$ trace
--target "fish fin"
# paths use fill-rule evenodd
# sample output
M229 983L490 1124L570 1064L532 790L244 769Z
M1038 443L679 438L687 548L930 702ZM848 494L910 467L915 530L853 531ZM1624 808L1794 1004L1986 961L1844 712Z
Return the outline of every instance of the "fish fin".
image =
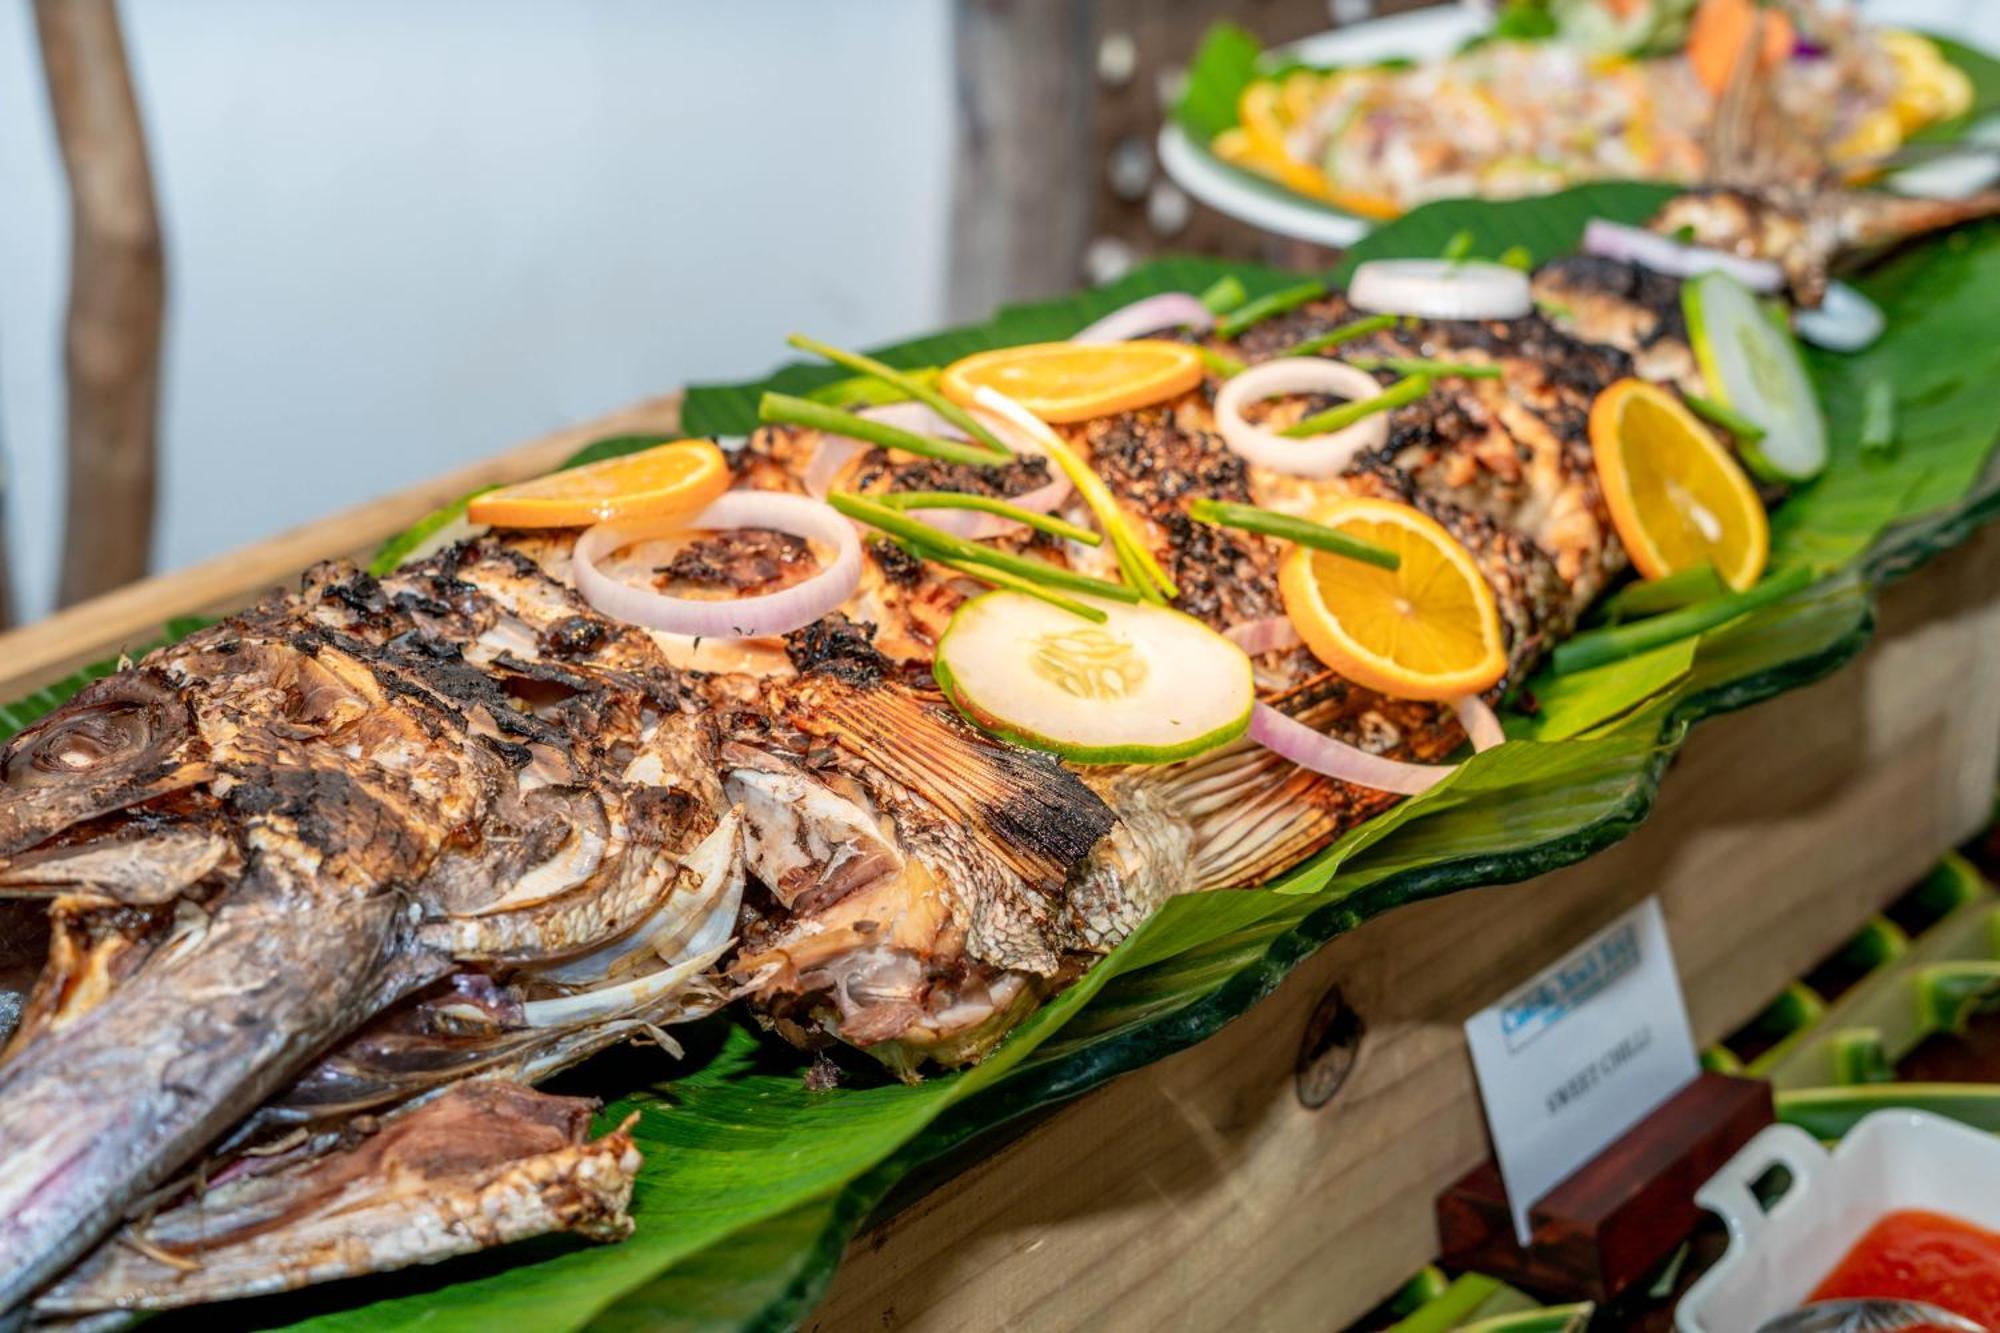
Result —
M1194 828L1192 857L1186 874L1188 891L1253 886L1295 865L1343 833L1397 802L1398 796L1318 775L1245 738L1180 765L1138 775L1155 799ZM1461 744L1464 736L1448 706L1382 697L1327 671L1266 702L1294 719L1374 750L1393 750L1398 757L1415 762L1439 762Z
M893 682L833 672L812 672L782 688L786 722L815 740L830 743L953 819L1027 884L1048 895L1059 894L1071 870L1111 828L1115 815L1094 792L1053 758L992 740L962 721L942 701Z

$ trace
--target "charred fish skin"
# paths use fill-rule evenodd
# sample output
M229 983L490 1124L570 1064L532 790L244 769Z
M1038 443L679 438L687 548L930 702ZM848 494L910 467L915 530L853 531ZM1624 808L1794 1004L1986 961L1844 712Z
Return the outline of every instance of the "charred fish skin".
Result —
M113 1311L161 1310L277 1292L346 1276L393 1271L552 1231L568 1231L596 1240L620 1240L632 1230L627 1208L641 1158L630 1136L631 1122L594 1141L587 1138L592 1103L491 1082L465 1084L381 1125L366 1127L353 1143L336 1133L260 1158L244 1158L184 1201L127 1226L33 1302L36 1319L65 1319Z
M0 1069L0 1307L16 1308L92 1246L134 1200L168 1179L326 1050L405 997L464 969L503 977L528 1021L497 1036L485 1072L533 1077L596 1048L598 1036L711 1011L723 994L700 979L726 946L742 885L714 761L714 732L648 639L604 624L522 553L491 543L450 553L383 581L334 565L309 572L302 588L189 638L89 690L0 749L0 893L46 899L58 931ZM435 1090L449 1075L380 1087L354 1104L382 1105ZM720 834L724 866L703 869L700 851ZM701 910L667 912L682 894Z

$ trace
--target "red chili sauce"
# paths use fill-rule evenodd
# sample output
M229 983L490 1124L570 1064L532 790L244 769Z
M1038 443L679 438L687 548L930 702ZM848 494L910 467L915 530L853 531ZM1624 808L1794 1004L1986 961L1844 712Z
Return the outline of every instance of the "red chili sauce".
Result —
M1870 1297L1902 1298L1926 1302L1971 1318L1991 1329L2000 1330L2000 1234L1933 1211L1905 1210L1886 1214L1854 1246L1813 1292L1812 1300Z

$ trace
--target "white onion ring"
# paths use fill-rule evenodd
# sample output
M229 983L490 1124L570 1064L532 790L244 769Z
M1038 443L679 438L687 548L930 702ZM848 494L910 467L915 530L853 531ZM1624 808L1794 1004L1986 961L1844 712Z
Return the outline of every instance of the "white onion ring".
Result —
M1450 320L1516 319L1528 315L1534 309L1527 275L1514 268L1491 262L1430 259L1369 260L1358 267L1350 281L1347 295L1354 308L1371 312Z
M788 493L767 491L735 491L724 494L691 519L600 524L583 533L574 547L572 566L577 589L595 609L613 619L653 629L700 638L743 638L782 634L814 622L843 603L858 585L862 563L860 543L851 524L824 502ZM613 552L638 540L693 529L765 528L832 545L836 558L805 582L771 593L728 600L701 600L673 597L630 585L604 572L598 563Z
M1310 771L1366 788L1406 795L1419 795L1456 770L1457 765L1431 765L1413 764L1378 756L1319 732L1260 702L1254 705L1247 735L1255 742Z
M1257 364L1227 380L1217 394L1213 409L1218 428L1229 448L1256 466L1291 475L1320 478L1337 475L1359 454L1382 447L1388 437L1387 413L1378 412L1333 433L1302 438L1287 437L1245 419L1242 410L1247 404L1279 395L1329 391L1355 402L1372 399L1384 391L1371 374L1343 362L1319 357L1280 358Z
M1069 341L1080 343L1102 343L1119 342L1164 329L1185 328L1202 333L1214 325L1214 316L1199 299L1187 293L1173 292L1142 299L1107 315L1072 335Z
M1591 219L1585 227L1581 248L1586 253L1631 263L1674 277L1686 278L1713 271L1723 271L1756 292L1773 293L1784 287L1784 270L1774 261L1748 258L1709 248L1686 245L1651 231L1601 219Z
M1476 752L1484 752L1505 743L1507 739L1499 719L1491 707L1477 695L1467 695L1454 700L1454 708L1460 722Z
M1254 658L1269 652L1298 646L1303 642L1287 616L1277 615L1237 623L1224 630L1223 636L1239 647L1247 655Z
M1793 326L1801 338L1817 346L1843 353L1857 353L1873 343L1884 331L1886 320L1883 311L1862 293L1846 283L1835 281L1830 284L1819 307L1797 309L1793 316Z

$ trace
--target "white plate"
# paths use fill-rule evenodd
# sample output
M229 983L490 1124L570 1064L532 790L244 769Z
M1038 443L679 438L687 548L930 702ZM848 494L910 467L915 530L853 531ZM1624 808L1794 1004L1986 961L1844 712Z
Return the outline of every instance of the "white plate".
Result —
M1170 120L1162 127L1158 144L1159 159L1170 178L1198 200L1238 220L1275 234L1337 248L1352 244L1370 230L1374 223L1312 200L1216 159ZM1477 7L1441 5L1337 29L1300 40L1285 50L1310 64L1328 66L1370 63L1399 57L1420 60L1449 55L1488 25ZM2000 4L1993 0L1867 0L1861 7L1875 23L1913 26L1989 50L2000 49ZM1926 192L1900 180L1896 183L1910 193ZM1954 193L1964 188L1963 178L1954 181Z
M1760 1132L1696 1193L1697 1202L1724 1220L1730 1245L1720 1261L1691 1287L1675 1311L1679 1333L1745 1333L1775 1315L1796 1307L1875 1222L1891 1211L1915 1209L1939 1212L1985 1228L2000 1228L2000 1138L1925 1112L1890 1108L1864 1117L1830 1155L1814 1138L1792 1125L1774 1125ZM1750 1186L1774 1166L1785 1167L1792 1183L1766 1212Z

